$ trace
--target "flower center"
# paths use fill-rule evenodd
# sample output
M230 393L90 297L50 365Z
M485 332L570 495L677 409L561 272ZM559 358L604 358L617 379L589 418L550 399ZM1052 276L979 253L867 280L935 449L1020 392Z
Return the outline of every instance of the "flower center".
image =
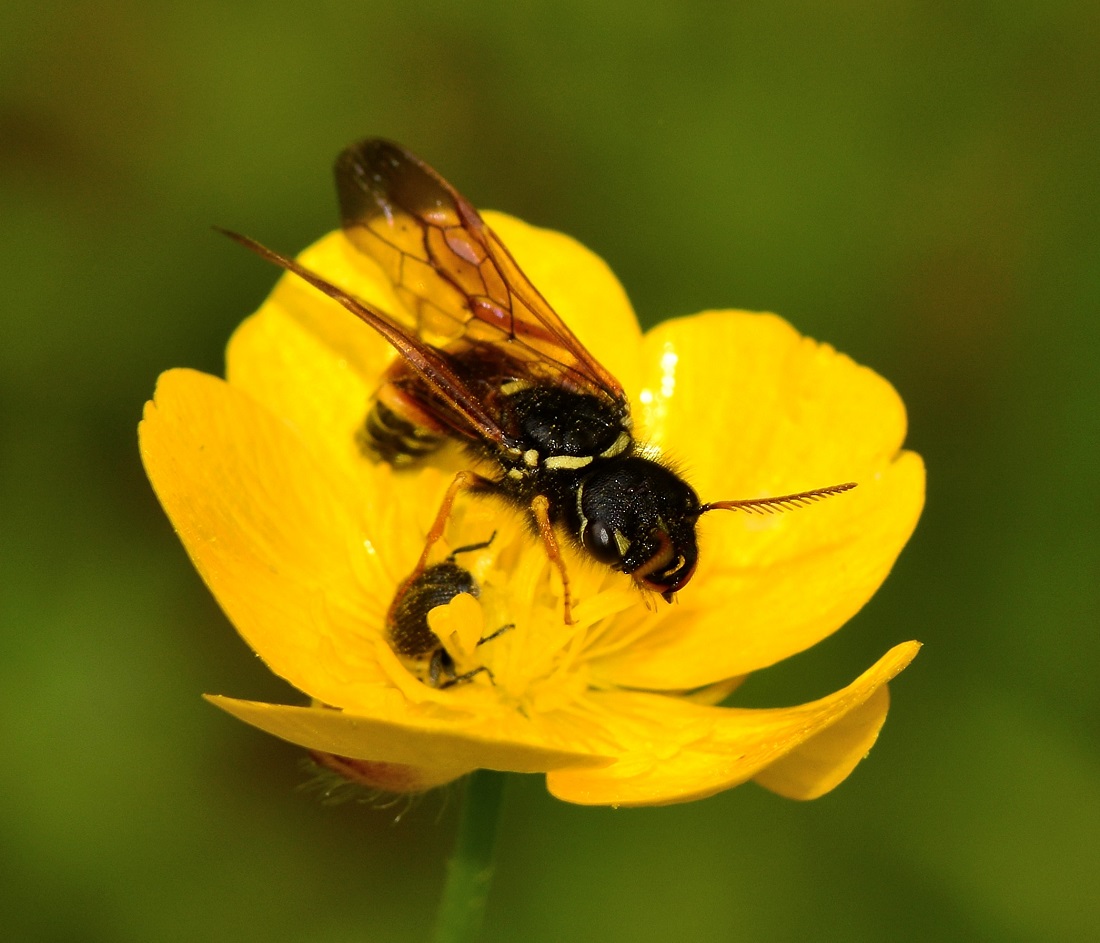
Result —
M454 670L448 679L431 678L427 656L410 666L423 685L436 687L441 699L457 704L467 699L488 700L534 715L573 703L589 686L588 661L590 642L599 637L602 622L628 606L643 605L634 587L618 585L626 578L594 566L571 553L567 557L576 624L566 625L561 583L540 542L526 531L521 520L494 514L495 532L465 520L458 534L447 533L447 542L453 547L475 547L452 558L469 577L455 593L428 613L428 624Z

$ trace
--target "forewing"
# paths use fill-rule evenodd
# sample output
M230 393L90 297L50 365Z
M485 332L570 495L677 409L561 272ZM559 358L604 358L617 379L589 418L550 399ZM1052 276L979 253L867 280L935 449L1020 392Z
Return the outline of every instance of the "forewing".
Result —
M453 369L446 355L405 328L374 307L355 298L297 262L237 233L221 230L227 236L277 265L295 274L336 301L379 333L390 343L436 396L438 414L457 434L508 446L507 437L464 381Z
M415 319L418 336L436 345L461 336L473 342L493 344L514 365L518 376L548 379L622 403L625 396L617 380L597 362L524 275L515 260L467 200L423 161L392 142L372 138L348 147L337 160L335 171L344 229L351 242L381 265Z

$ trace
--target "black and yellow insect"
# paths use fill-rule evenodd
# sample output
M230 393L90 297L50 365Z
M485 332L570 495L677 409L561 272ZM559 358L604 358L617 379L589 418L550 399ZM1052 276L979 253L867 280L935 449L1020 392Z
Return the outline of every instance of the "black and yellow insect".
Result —
M480 587L473 574L455 561L458 555L484 549L491 544L493 537L486 541L457 548L444 560L413 573L404 582L396 594L386 618L386 628L389 642L395 653L415 663L427 663L427 682L433 687L444 688L469 681L481 673L493 675L487 667L482 666L458 675L454 659L429 625L428 615L431 610L449 603L463 592L476 598L480 596ZM479 646L495 638L512 627L508 625L477 641Z
M457 493L465 489L493 495L525 513L561 575L566 622L572 621L567 570L559 551L558 532L597 561L631 576L637 585L669 600L692 579L698 559L696 528L700 515L716 509L770 511L793 507L851 489L854 482L770 498L702 503L693 488L633 436L628 400L619 382L591 355L523 273L510 253L466 199L419 158L394 143L372 138L348 147L337 159L335 171L344 231L351 243L382 266L414 324L365 303L303 266L240 235L228 235L319 288L383 336L399 354L385 374L360 438L374 455L398 465L421 460L447 439L461 441L483 470L460 473L447 493L416 571L425 574L430 547L440 538Z

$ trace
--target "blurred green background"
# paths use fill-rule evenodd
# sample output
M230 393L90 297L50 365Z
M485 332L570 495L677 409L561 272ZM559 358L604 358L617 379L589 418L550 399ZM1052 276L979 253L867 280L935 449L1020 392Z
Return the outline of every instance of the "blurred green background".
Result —
M1100 9L1095 2L626 3L178 2L99 1L6 5L0 21L0 404L3 596L0 797L0 915L6 939L34 941L415 941L429 930L454 827L454 798L432 794L403 817L352 803L330 808L303 791L298 751L229 719L198 699L206 691L277 700L287 694L237 638L191 568L142 476L134 427L159 371L181 364L219 373L226 338L271 286L275 273L210 231L211 223L242 229L285 251L302 247L336 223L329 163L346 142L380 133L419 151L475 201L576 235L612 263L646 323L708 307L771 309L891 378L910 407L911 442L930 466L928 509L886 587L840 635L745 685L747 703L776 705L819 696L847 682L895 642L918 637L927 647L895 685L891 716L871 759L831 796L797 805L750 786L690 806L617 812L558 804L534 776L510 783L485 940L1093 940L1100 924L1100 642L1100 369L1100 210L1096 190L1100 132Z

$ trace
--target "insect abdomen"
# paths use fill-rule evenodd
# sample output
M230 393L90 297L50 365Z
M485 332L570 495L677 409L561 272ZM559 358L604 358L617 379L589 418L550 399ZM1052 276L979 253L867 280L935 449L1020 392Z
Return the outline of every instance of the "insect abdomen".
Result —
M393 410L383 401L375 400L357 437L360 449L369 456L397 466L409 465L439 449L444 441L444 437L411 421Z
M427 568L406 588L395 604L388 620L388 632L391 645L397 654L415 658L427 656L442 647L440 642L429 626L427 615L434 608L445 605L461 593L479 596L478 586L469 572L449 560Z

